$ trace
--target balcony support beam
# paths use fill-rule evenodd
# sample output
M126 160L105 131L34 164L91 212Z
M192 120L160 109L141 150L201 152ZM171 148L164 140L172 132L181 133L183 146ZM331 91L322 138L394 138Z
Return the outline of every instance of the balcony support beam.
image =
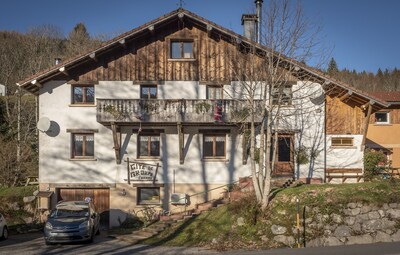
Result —
M120 149L120 139L121 134L118 127L115 123L116 122L111 122L111 127L113 136L114 146L116 162L117 164L121 164Z
M183 163L184 165L184 136L183 127L181 123L179 122L177 125L179 141L179 156L181 166Z

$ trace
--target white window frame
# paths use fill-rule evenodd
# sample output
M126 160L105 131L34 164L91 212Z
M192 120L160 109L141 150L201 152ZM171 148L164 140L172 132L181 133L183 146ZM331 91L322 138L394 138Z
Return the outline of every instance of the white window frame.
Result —
M390 124L390 112L376 112L375 115L375 124ZM376 117L376 114L386 114L387 118L387 120L385 121L378 121Z

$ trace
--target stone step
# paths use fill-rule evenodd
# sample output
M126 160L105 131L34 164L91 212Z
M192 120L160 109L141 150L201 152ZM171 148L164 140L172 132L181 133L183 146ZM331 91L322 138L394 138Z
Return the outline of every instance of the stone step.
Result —
M155 234L150 232L139 230L137 231L132 232L131 236L134 236L139 238L143 237L143 239L148 238L156 234L158 233L155 233Z

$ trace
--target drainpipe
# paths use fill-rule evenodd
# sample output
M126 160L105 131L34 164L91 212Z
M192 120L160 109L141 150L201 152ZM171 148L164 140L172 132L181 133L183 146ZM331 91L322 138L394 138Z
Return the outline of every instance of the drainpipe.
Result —
M257 21L256 25L257 31L256 39L257 43L261 43L261 37L262 19L262 6L263 0L257 0L255 1L256 7Z

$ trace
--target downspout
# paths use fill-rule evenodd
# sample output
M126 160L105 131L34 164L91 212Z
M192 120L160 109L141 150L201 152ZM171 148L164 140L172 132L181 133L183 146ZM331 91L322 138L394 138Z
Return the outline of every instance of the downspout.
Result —
M257 35L256 33L257 39L256 37L256 42L260 44L261 42L261 31L262 25L261 27L262 19L262 6L263 0L257 0L255 1L256 7L257 21L256 25Z

